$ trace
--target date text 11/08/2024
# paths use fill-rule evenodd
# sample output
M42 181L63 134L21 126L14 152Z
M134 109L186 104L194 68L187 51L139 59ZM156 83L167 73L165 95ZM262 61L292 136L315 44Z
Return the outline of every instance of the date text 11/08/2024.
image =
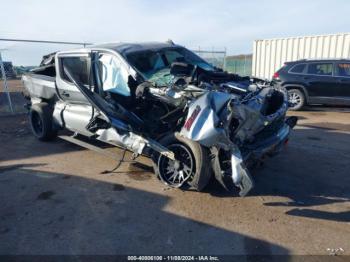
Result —
M219 258L216 256L209 256L203 255L205 256L129 256L127 257L128 261L219 261Z

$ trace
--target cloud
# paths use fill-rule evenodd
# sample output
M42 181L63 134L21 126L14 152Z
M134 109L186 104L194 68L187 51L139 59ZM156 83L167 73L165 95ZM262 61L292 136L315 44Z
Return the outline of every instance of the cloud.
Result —
M0 37L58 40L66 41L102 42L118 41L164 41L170 38L176 42L191 47L213 48L221 49L226 47L230 54L248 53L252 52L253 40L267 38L329 33L346 32L349 27L347 11L350 7L350 1L340 0L330 2L325 0L311 1L280 1L274 0L266 1L220 0L216 1L198 0L186 1L182 0L174 1L119 0L115 1L78 0L24 1L16 0L2 3L2 21L0 25ZM44 51L53 49L46 47L40 49ZM19 44L18 48L26 48ZM36 47L38 55L42 55Z

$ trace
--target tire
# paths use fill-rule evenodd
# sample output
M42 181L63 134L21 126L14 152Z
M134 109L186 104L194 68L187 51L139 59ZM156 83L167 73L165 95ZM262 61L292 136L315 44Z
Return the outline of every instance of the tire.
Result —
M178 181L173 182L168 179L173 173L167 176L164 170L163 164L168 166L175 162L160 154L156 153L152 160L155 173L162 182L170 186L175 187L184 187L188 185L198 191L202 191L208 184L212 174L211 169L211 163L209 155L209 150L203 147L196 142L185 138L180 136L178 133L168 135L158 142L165 146L174 152L177 159L179 159L181 152L191 156L192 160L191 171L186 181L182 183ZM181 163L179 168L182 172L181 167L182 163L186 162L187 166L190 166L190 161L186 158L183 162L179 161Z
M297 111L303 108L305 104L305 96L303 92L301 90L297 89L291 89L289 90L288 91L288 101L290 106L289 109L293 111Z
M53 129L52 114L53 111L51 107L46 103L42 102L42 103L35 104L31 106L31 108L29 116L30 123L32 131L35 137L42 141L48 141L54 139L57 135L57 131Z

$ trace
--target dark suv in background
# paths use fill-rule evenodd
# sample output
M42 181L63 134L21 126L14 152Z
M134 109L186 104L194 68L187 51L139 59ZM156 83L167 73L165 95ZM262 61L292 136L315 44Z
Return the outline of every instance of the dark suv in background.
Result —
M290 107L291 110L299 110L305 105L316 104L339 105L350 105L350 60L302 60L291 62L286 62L283 67L276 72L273 76L273 83L284 87L288 90Z

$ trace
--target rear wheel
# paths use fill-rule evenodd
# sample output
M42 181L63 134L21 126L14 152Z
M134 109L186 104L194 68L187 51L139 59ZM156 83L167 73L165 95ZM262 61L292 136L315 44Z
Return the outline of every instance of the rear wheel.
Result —
M305 96L302 91L301 91L298 89L291 89L289 90L288 91L288 95L289 109L295 111L300 110L305 104Z
M32 105L29 116L31 127L33 134L40 140L44 141L48 141L54 139L57 135L57 131L53 130L52 115L52 110L48 104L43 102L44 103L40 103Z
M165 146L175 154L175 161L172 160L162 155L158 154L153 159L155 173L161 180L161 181L170 186L175 187L182 187L186 185L189 185L198 191L202 191L208 183L211 176L211 170L209 156L209 151L196 142L189 140L178 135L171 134L162 139L160 143Z

